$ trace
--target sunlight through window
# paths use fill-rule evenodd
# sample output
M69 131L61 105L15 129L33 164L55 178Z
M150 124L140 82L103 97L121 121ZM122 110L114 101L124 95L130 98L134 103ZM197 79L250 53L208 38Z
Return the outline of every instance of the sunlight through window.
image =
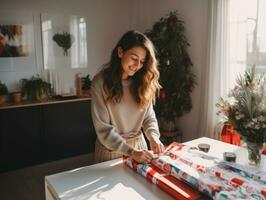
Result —
M266 72L266 15L266 0L230 0L229 6L230 26L230 44L231 48L230 50L230 54L233 55L231 61L237 65L246 64L248 68L255 64L258 72Z
M43 40L48 41L49 37L49 32L52 28L52 21L50 20L46 20L42 22L42 34ZM47 70L48 68L48 61L49 49L48 44L44 42L43 44L43 48L44 64L44 69Z
M85 18L82 17L72 16L70 20L70 23L71 31L73 34L75 38L76 42L74 42L72 47L71 62L71 68L86 68L87 66L87 44L86 23Z

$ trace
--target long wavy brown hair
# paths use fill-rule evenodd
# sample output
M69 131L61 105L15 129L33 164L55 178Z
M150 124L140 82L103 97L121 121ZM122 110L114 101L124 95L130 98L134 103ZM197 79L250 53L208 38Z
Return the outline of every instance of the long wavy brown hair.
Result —
M105 65L107 67L103 69L104 88L107 93L107 101L120 102L123 95L122 79L122 75L123 71L121 64L121 60L118 55L118 48L120 47L125 52L130 49L134 47L143 47L146 51L146 56L145 61L142 68L137 71L132 78L131 91L140 109L145 108L149 103L152 98L153 105L155 103L156 97L161 87L158 81L159 79L159 72L157 68L157 60L156 60L154 47L151 41L143 34L139 32L135 31L127 31L121 38L113 50L111 55L111 59L109 63Z

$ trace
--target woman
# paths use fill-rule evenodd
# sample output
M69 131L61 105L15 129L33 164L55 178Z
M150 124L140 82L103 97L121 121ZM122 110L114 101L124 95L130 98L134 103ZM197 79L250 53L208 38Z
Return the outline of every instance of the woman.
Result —
M102 71L95 76L92 82L92 105L91 109L93 122L96 130L97 138L95 148L95 158L96 162L100 162L120 157L124 154L130 156L136 161L140 163L147 163L151 161L153 157L152 153L147 150L147 145L142 132L143 131L148 139L151 147L154 153L160 153L165 149L159 139L160 135L157 122L153 108L153 103L155 103L156 94L160 88L158 81L159 75L157 68L157 63L152 42L144 35L136 31L129 31L123 35L114 49L113 49L110 62L105 67Z

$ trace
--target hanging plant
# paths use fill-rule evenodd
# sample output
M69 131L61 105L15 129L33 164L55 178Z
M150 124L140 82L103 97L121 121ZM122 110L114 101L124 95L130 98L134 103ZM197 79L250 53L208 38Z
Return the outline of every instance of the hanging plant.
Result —
M176 118L180 117L189 112L192 108L191 93L196 84L196 78L192 70L193 65L189 56L187 49L190 45L185 35L184 21L180 20L176 12L171 12L166 17L162 17L159 21L154 24L151 30L147 31L146 34L153 42L157 51L156 56L159 62L158 66L160 73L160 84L162 85L162 89L156 104L155 109L156 115L163 120L174 122Z
M53 39L59 47L63 48L64 54L66 56L68 56L68 49L70 49L74 41L74 36L69 33L65 32L63 33L56 33L53 37Z

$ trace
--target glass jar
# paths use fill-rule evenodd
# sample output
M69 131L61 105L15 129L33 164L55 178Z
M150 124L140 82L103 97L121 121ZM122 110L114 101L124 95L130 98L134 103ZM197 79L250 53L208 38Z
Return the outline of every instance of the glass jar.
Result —
M261 156L263 149L263 143L246 142L248 152L248 156L249 164L255 166L259 165L261 160Z

